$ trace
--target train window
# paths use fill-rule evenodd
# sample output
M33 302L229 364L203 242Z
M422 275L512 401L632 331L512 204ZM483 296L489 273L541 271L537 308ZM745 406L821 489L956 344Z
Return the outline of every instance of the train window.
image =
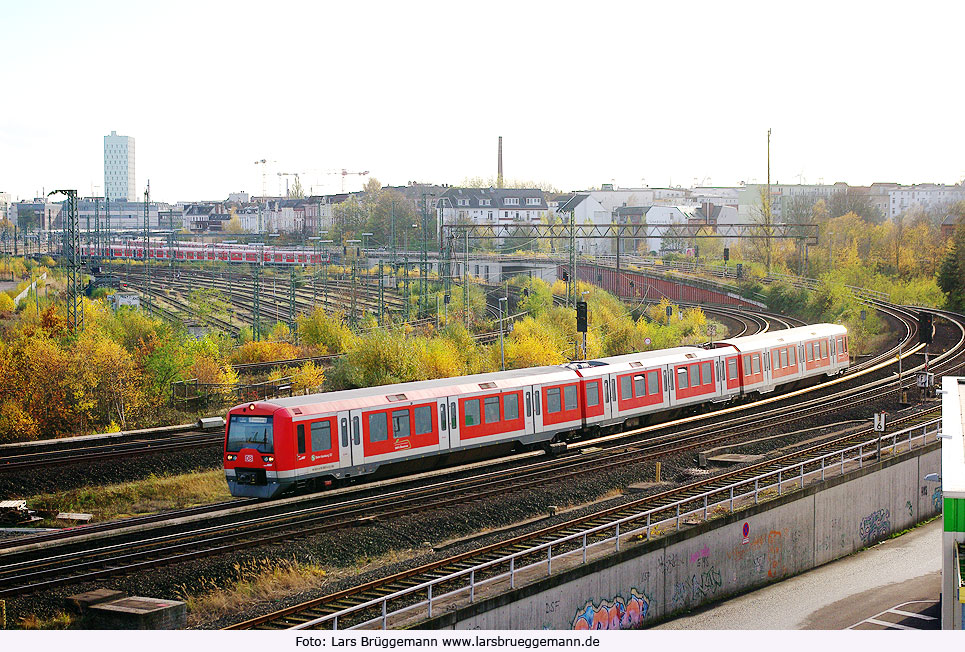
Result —
M820 343L821 358L823 359L828 357L828 343L826 340L822 340Z
M848 341L846 335L843 339L843 345L842 352L847 352L848 350Z
M348 434L348 426L346 418L341 418L341 443L342 447L349 447Z
M658 371L648 371L647 374L647 394L654 395L659 393L659 375Z
M369 438L371 442L378 442L387 440L387 413L371 413L368 418L369 422Z
M297 433L297 453L300 455L304 455L306 451L306 445L305 428L303 424L299 424L296 429Z
M547 408L549 414L560 412L562 409L560 388L551 388L546 390L547 402Z
M796 352L795 347L789 347L788 352L789 361L789 365L792 366L796 365Z
M695 387L700 385L700 374L699 365L696 364L689 367L690 379L690 387Z
M632 398L631 381L631 376L627 375L620 378L620 398L625 400L626 399Z
M633 377L634 391L634 395L637 397L641 397L646 395L647 393L645 385L645 376L642 374Z
M688 379L688 372L687 367L682 367L677 369L677 390L689 388Z
M617 400L616 391L617 391L616 384L617 383L613 382L610 387L611 395L611 401L615 401Z
M410 429L409 410L398 410L392 412L392 425L394 438L405 438L410 436Z
M728 370L728 380L736 380L738 377L738 366L736 357L729 359L727 364Z
M447 420L447 409L445 404L440 407L440 419L442 431L448 429Z
M453 428L457 428L457 422L456 405L454 402L450 404L450 422Z
M503 400L503 415L505 420L515 420L519 418L519 398L517 393L504 395Z
M752 365L753 373L756 374L761 373L761 360L759 354L753 354L752 359Z
M782 349L780 352L780 364L781 368L788 367L788 358L787 349Z
M535 405L535 411L536 415L541 415L541 407L540 394L538 390L535 393L534 403Z
M711 362L703 362L702 367L701 377L702 384L710 384L713 380L712 370L712 366Z
M464 410L465 426L475 426L480 425L480 408L478 398L465 401L464 406Z
M327 451L332 448L331 426L329 420L312 423L310 427L311 435L311 440L312 450L316 452Z
M485 423L496 423L500 421L499 401L499 397L489 397L484 399L484 413Z
M414 409L415 433L417 435L427 434L432 432L432 412L430 406L421 406Z
M569 411L572 410L577 409L577 397L578 391L576 385L572 385L564 387L564 396L565 410Z
M600 404L599 391L599 381L595 381L586 384L586 403L588 407L594 407Z
M360 437L359 416L352 417L353 427L353 441L355 445L361 444Z
M752 374L751 355L744 355L744 375L746 376Z
M532 415L532 401L531 396L529 392L527 392L525 397L526 409L526 416L529 417Z
M813 343L809 342L806 345L806 358L808 362L813 361Z

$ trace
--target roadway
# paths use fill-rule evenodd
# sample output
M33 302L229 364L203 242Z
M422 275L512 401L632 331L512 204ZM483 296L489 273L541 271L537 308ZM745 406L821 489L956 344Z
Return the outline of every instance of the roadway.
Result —
M938 601L941 593L941 546L942 522L940 518L908 533L795 577L697 611L652 628L662 630L760 630L765 629L794 630L835 630L852 629L865 630L940 629Z

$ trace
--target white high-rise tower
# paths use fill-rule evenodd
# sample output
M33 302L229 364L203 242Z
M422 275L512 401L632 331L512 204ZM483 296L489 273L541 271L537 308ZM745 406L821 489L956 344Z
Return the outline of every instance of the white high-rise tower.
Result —
M111 200L136 201L135 180L135 138L117 135L116 131L112 131L110 135L104 136L104 186L106 196Z

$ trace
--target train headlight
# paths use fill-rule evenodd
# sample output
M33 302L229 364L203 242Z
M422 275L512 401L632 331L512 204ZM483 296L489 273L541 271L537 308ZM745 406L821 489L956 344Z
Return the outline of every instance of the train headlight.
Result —
M248 407L249 410L254 411L256 407L254 403L250 403Z
M225 456L228 461L235 461L237 458L237 456L232 454L229 454Z
M271 463L275 460L273 456L262 456L263 462L267 463Z

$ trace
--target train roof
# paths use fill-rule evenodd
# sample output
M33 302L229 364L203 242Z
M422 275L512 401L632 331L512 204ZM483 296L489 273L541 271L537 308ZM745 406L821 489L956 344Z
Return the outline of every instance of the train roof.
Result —
M578 375L573 371L562 366L545 366L458 377L386 385L268 400L260 403L289 409L299 408L304 414L316 414L378 406L394 403L404 404L415 401L432 400L448 396L480 393L489 390L513 389L527 385L578 380Z
M830 337L847 333L847 329L843 325L822 323L806 326L765 332L752 335L722 340L716 344L721 345L730 345L741 350L765 348L772 346L778 346L790 342L799 342L813 338Z
M640 368L650 368L663 365L710 358L720 355L720 350L707 350L694 346L683 346L667 349L663 349L602 358L584 363L570 363L569 368L578 368L580 373L584 377L590 377Z

